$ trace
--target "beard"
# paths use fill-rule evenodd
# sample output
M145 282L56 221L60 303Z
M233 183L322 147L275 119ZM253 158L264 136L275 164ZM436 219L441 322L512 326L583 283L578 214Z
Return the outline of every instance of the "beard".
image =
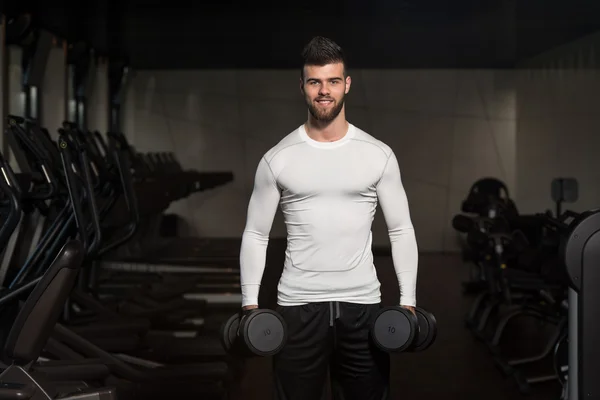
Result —
M344 96L338 101L340 102L334 100L335 103L333 107L327 109L319 108L314 102L307 98L305 98L309 112L313 117L316 121L327 123L332 121L338 116L342 109L344 105Z

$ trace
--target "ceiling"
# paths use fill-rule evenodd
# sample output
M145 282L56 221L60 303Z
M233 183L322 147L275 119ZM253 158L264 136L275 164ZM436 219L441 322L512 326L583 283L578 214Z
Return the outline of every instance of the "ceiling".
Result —
M72 41L83 40L92 44L99 53L126 58L131 66L138 69L259 68L296 68L299 64L299 54L304 44L314 35L326 35L337 41L346 51L351 67L374 68L511 68L518 62L593 32L600 30L600 1L596 0L369 0L291 3L246 2L229 0L197 2L154 0L87 0L75 4L62 0L47 0L42 5L29 5L22 0L9 7L7 13L32 12L38 24Z

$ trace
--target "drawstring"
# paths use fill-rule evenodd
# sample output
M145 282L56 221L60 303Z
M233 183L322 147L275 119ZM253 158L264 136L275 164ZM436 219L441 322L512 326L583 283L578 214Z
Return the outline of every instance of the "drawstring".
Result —
M335 349L337 346L337 342L336 331L334 322L338 319L340 318L340 309L339 302L331 302L329 303L330 313L330 326L333 330L332 335L333 333L333 345Z
M329 303L330 313L330 326L333 327L334 325L334 321L340 318L340 307L339 302L331 302Z
M330 319L330 326L333 327L334 325L334 318L333 303L331 302L329 303Z

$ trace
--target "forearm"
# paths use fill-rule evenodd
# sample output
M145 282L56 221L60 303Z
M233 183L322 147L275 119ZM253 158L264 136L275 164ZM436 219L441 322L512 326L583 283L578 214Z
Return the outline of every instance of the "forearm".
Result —
M242 306L257 305L261 281L266 265L266 258L270 232L279 201L280 195L273 173L264 157L260 162L256 173L254 187L249 204L246 225L242 237L242 242L240 252L240 280L242 296Z
M391 245L392 256L394 267L399 284L400 292L400 305L411 306L416 306L416 289L418 269L418 249L414 229L410 228L404 228L389 232Z
M240 276L242 299L242 306L253 305L258 305L259 292L262 278L266 264L266 258L269 236L253 230L245 230L243 234L240 253Z
M398 163L393 152L389 158L377 188L378 197L388 229L391 245L393 262L400 288L400 305L411 306L416 306L416 290L418 267L418 248L414 228L411 220L407 197L402 182Z

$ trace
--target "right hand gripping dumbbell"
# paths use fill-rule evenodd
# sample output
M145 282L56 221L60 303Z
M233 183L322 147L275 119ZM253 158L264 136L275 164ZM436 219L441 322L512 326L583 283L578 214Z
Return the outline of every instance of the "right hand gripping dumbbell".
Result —
M266 309L253 309L239 312L233 315L222 325L220 337L223 346L226 351L237 356L272 356L280 352L287 340L287 331L285 322L280 314L272 310Z
M437 333L437 326L435 317L430 313L419 307L415 308L416 317L411 311L399 306L384 307L378 312L371 330L371 336L374 343L381 349L389 353L398 352L416 352L423 351L430 347L436 339Z

